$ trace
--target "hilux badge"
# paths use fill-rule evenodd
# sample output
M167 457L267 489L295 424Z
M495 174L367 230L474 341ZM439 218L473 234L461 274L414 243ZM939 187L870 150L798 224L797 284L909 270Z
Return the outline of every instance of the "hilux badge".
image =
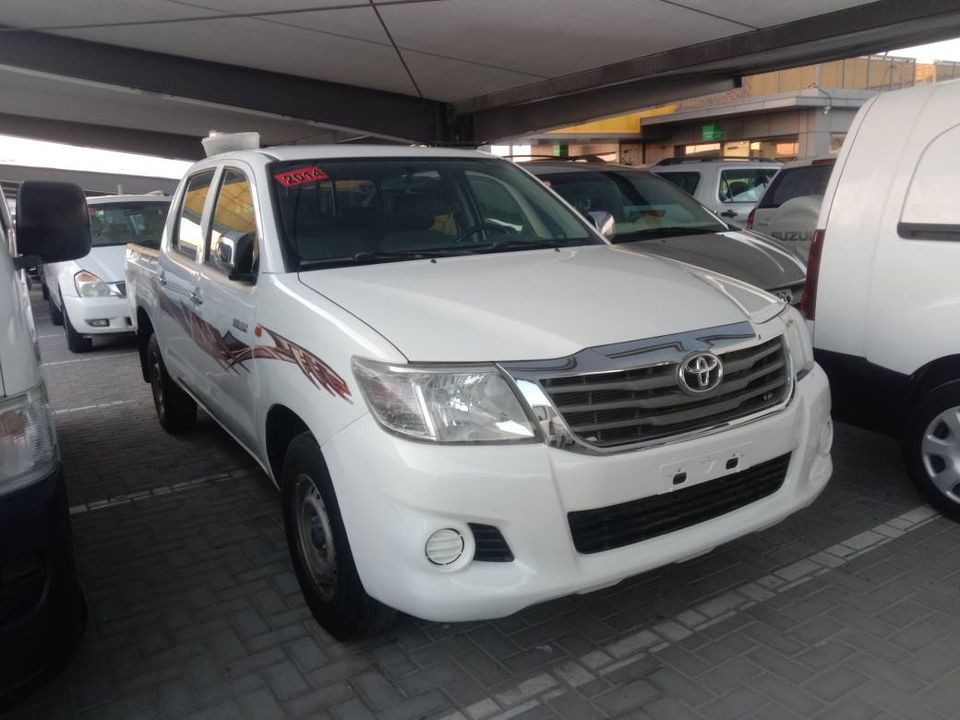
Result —
M721 382L723 375L723 368L720 358L710 352L698 352L688 356L678 365L677 378L681 389L689 394L700 395L707 393L715 389Z

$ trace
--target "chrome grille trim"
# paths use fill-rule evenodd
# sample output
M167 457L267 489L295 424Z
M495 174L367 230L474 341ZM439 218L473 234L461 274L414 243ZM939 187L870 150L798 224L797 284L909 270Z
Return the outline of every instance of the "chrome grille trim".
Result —
M792 396L794 383L790 357L778 323L768 329L745 322L678 335L587 349L569 357L545 361L505 363L501 365L538 416L546 415L563 429L547 439L548 444L574 451L605 454L676 442L753 421L784 409ZM691 396L680 389L676 374L680 362L692 352L708 350L722 359L725 375L716 390L704 396Z

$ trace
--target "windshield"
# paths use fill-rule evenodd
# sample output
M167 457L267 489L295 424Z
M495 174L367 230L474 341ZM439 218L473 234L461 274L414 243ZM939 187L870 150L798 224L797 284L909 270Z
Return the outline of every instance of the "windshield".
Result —
M137 243L158 249L169 206L169 201L133 201L88 205L91 224L92 247L99 247Z
M759 208L777 208L785 202L796 197L805 196L823 196L833 168L832 162L822 163L783 169L774 178L769 187L762 197Z
M282 235L298 268L328 267L468 254L602 243L583 221L552 197L539 183L506 161L478 158L372 158L366 159L306 160L273 164L270 168Z
M722 232L728 229L694 199L669 182L649 172L624 170L599 170L595 171L575 171L540 174L540 178L583 214L599 211L612 214L616 223L616 234L612 242L624 242L687 233Z
M721 170L718 192L719 200L724 203L757 203L771 177L776 174L778 168L737 168Z

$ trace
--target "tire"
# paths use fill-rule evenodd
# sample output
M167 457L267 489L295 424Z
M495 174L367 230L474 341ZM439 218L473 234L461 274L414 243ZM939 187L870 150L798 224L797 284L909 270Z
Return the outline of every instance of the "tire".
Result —
M63 315L60 309L56 305L48 291L47 297L46 297L52 323L56 326L63 326Z
M147 368L158 421L165 431L174 435L189 431L195 426L197 419L197 403L171 379L165 368L156 335L152 334L148 340L147 353Z
M319 624L338 640L345 640L373 635L387 628L396 618L397 612L369 596L364 589L355 565L332 483L319 447L310 433L302 433L291 441L286 454L281 476L286 534L292 561L307 604Z
M64 307L62 313L63 324L65 331L69 350L77 354L89 352L93 346L93 342L91 338L85 337L76 331L68 317Z
M904 461L913 484L929 503L946 515L960 520L960 381L939 386L926 394L918 401L909 418L903 440Z

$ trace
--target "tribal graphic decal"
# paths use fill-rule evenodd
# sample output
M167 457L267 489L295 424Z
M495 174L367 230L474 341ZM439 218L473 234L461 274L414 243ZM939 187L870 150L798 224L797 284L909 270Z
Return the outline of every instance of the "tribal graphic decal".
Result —
M352 403L350 390L345 380L320 358L304 348L266 327L260 326L274 341L275 348L261 345L246 348L233 356L232 363L241 364L248 358L280 360L296 364L303 373L315 386Z
M255 359L278 360L295 364L314 386L352 403L351 392L345 380L325 362L307 349L268 328L258 325L255 330L266 332L275 343L273 347L262 345L251 346L239 340L229 332L224 335L213 325L200 317L182 302L176 304L165 293L159 292L159 301L161 308L170 314L206 354L210 355L222 368L236 373L249 371L244 362Z

